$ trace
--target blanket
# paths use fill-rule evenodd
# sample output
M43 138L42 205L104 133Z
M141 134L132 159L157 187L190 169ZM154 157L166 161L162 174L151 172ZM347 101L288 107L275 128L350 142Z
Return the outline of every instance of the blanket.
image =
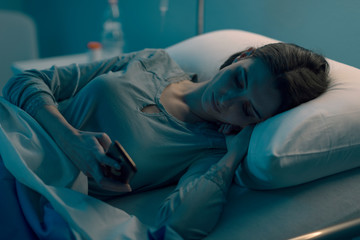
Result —
M40 125L27 113L0 97L0 155L2 159L0 173L7 176L1 176L2 185L11 181L11 190L13 197L3 195L2 198L8 200L1 202L3 209L8 207L3 205L12 203L12 207L18 206L22 209L8 209L9 217L13 211L13 216L21 216L21 214L16 215L17 212L22 211L25 220L33 231L38 238L47 238L53 235L52 239L65 239L59 233L68 234L73 239L143 239L164 238L165 231L169 235L177 235L169 229L153 229L139 221L137 217L129 215L124 211L92 197L87 195L87 178L77 169ZM51 228L55 223L58 228ZM13 239L14 235L5 237ZM11 180L12 175L16 180ZM4 179L10 180L4 183ZM0 234L5 234L2 230Z

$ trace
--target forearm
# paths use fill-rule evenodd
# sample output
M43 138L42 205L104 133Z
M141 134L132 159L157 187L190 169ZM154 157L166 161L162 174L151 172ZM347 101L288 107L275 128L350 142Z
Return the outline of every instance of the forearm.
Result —
M52 105L44 105L46 106L39 107L36 113L33 117L47 132L62 149L65 143L71 143L72 136L78 135L78 130L71 126L59 111L56 106Z
M45 105L56 105L57 103L72 97L91 81L97 77L110 71L120 71L135 54L135 53L109 59L99 62L95 62L87 64L73 64L61 67L54 66L49 69L39 70L28 70L12 77L3 88L3 95L7 100L23 109L31 115L34 116L39 108Z
M215 164L204 174L196 178L189 182L184 186L179 187L176 191L167 198L162 207L159 214L158 225L161 226L166 225L170 227L184 238L187 239L202 239L212 231L221 215L226 198L228 190L231 185L235 169L239 161L234 154L226 154L219 162Z
M181 180L177 188L165 201L161 209L159 217L159 226L165 225L170 227L183 237L187 239L201 239L211 232L215 226L222 212L224 204L226 200L227 193L231 185L236 168L246 156L252 128L247 128L241 132L232 140L228 143L228 152L221 157L210 159L206 159L191 167Z
M124 191L124 187L118 183L105 178L100 167L101 164L105 164L119 170L118 162L106 156L105 151L111 144L111 139L104 133L86 132L80 131L69 124L55 106L51 105L46 105L38 109L38 110L34 117L42 126L54 140L57 144L73 163L77 166L80 171L84 172L87 176L91 176L100 186L108 190L122 192Z

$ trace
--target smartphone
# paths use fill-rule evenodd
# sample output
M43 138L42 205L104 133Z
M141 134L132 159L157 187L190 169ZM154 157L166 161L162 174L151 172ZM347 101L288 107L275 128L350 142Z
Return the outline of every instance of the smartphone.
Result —
M128 184L137 171L137 169L136 165L129 155L118 141L114 141L106 153L108 156L114 159L119 162L119 163L122 169L118 170L114 168L106 165L103 165L103 170L104 176L121 182L121 183Z

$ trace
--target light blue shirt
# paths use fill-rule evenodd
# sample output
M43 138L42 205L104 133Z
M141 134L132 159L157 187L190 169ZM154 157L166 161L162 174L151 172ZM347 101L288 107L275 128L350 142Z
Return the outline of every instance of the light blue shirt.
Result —
M36 113L37 109L44 104L57 105L62 114L75 128L86 131L106 132L112 140L118 140L124 147L137 165L138 171L132 180L131 185L134 191L146 190L176 182L182 177L174 193L166 200L160 213L159 223L169 225L183 236L188 237L192 236L203 237L213 228L220 214L229 184L222 182L221 176L228 173L218 168L215 163L226 153L225 137L217 131L217 126L211 123L187 123L180 121L167 113L160 101L160 96L163 90L171 83L192 79L190 75L183 72L164 50L145 50L90 64L79 65L75 64L64 67L54 67L43 71L34 70L26 72L11 79L4 89L3 94L10 101L19 106L32 115ZM154 105L161 111L158 113L146 113L141 110L148 105ZM92 189L98 194L111 194L99 189ZM193 214L194 218L187 219Z

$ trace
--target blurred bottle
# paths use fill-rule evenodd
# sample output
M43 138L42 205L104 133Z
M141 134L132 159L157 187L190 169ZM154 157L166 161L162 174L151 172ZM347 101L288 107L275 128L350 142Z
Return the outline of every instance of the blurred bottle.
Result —
M118 0L108 0L108 6L105 13L105 21L103 25L102 39L103 57L107 58L120 55L123 53L123 49L124 43L122 27L120 19L119 9L118 4Z
M102 44L100 42L90 41L92 42L88 42L87 46L88 50L88 62L92 62L101 60L103 57L102 48Z

